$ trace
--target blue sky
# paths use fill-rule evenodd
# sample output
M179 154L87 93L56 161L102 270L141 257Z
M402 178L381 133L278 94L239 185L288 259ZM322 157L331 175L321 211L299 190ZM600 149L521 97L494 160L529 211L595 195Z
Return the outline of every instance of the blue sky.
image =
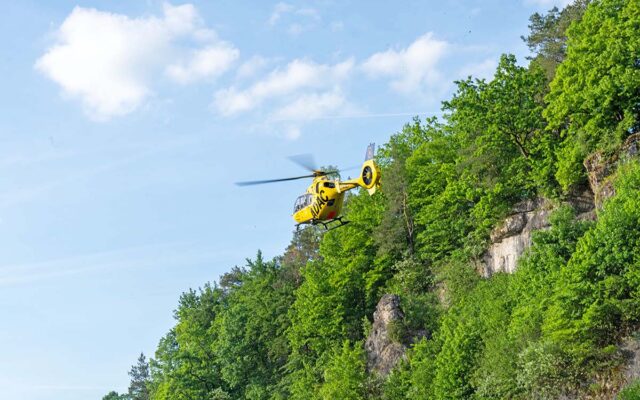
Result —
M222 0L186 3L151 1L33 2L3 2L0 17L0 85L0 248L0 385L4 399L98 399L112 389L125 392L128 382L127 371L141 350L151 356L159 339L173 324L172 313L181 292L213 280L260 249L269 257L282 253L294 228L290 213L296 196L305 190L306 181L247 188L234 187L233 181L292 176L303 172L286 157L312 151L320 164L351 165L361 162L368 142L383 143L415 114L423 117L438 114L440 101L451 95L454 80L467 76L490 77L501 53L515 53L522 63L528 51L519 37L527 32L528 15L567 0L469 0L388 2L382 1L254 2Z

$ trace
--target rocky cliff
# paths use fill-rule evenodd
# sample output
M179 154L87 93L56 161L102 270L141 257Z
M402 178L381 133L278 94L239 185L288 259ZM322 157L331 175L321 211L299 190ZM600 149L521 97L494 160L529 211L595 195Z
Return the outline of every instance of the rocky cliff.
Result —
M385 293L379 301L373 316L373 323L371 331L365 343L365 347L368 357L368 369L381 375L386 376L396 364L405 354L406 346L393 337L393 330L403 322L404 314L401 309L399 296Z
M484 255L479 269L482 276L488 277L498 272L512 273L515 269L519 258L531 244L532 231L549 228L549 216L554 207L553 203L541 198L533 200L529 200L516 204L504 221L492 231L490 237L491 243ZM611 178L619 164L629 159L640 155L640 134L634 134L625 140L619 150L609 155L599 152L593 154L585 159L584 164L588 177L589 187L576 188L565 198L565 203L571 205L580 219L596 219L595 210L602 206L603 201L615 194Z
M497 272L504 272L511 273L515 271L517 260L531 243L531 233L535 230L544 229L549 226L548 218L553 206L543 198L525 201L518 204L513 208L511 215L507 216L503 222L490 233L491 244L483 256L483 267L480 272L484 277L488 277Z
M517 261L526 249L531 245L532 233L537 230L546 229L550 226L549 216L557 205L543 198L524 201L515 205L509 215L491 232L490 237L491 244L483 255L480 270L481 276L488 277L498 272L512 273L516 270ZM589 188L582 188L582 190L574 190L565 200L562 204L567 204L575 209L579 219L595 219L593 194Z

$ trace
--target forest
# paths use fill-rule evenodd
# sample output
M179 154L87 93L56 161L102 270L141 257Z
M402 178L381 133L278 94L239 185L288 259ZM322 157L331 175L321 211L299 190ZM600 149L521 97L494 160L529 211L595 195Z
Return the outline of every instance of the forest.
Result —
M174 312L175 326L160 339L155 355L140 357L132 369L129 393L110 392L102 400L361 399L640 399L640 381L625 378L623 342L640 339L640 161L624 152L640 130L640 0L578 0L562 9L531 15L525 41L533 56L523 61L504 53L491 80L468 78L457 82L453 96L442 103L443 117L409 121L380 148L375 159L382 169L382 191L371 197L364 191L348 196L344 217L352 223L329 232L311 227L296 232L284 254L268 260L259 252L213 282L183 293ZM519 259L515 272L483 275L478 272L492 233L518 203L542 198L550 207L550 227L533 232L532 244ZM387 375L369 369L365 340L371 335L375 307L384 294L397 294L404 316L393 324L389 336L407 350ZM579 218L569 199L576 193L592 189L589 164L607 165L606 192L594 193L596 206L593 218Z

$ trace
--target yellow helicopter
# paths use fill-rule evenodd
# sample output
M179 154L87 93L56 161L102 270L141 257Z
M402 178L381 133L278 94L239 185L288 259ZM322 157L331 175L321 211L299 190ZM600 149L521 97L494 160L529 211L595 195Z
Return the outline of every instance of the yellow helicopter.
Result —
M323 171L318 169L304 156L292 157L291 159L312 172L312 174L287 178L255 181L237 182L237 186L247 186L309 178L314 178L311 184L307 189L306 193L298 197L294 205L293 218L296 222L297 230L301 225L308 224L313 225L322 224L326 230L335 229L350 222L342 219L341 212L346 192L357 187L365 188L371 196L380 185L380 170L373 160L376 145L372 143L368 146L364 162L361 167L359 177L343 181L339 179L329 179L329 175L335 175L340 171ZM335 222L340 224L331 226Z

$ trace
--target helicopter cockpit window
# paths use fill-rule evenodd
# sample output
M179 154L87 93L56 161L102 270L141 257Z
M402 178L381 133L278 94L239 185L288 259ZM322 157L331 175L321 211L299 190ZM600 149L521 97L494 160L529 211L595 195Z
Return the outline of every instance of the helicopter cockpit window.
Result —
M294 205L294 213L311 204L313 197L311 194L307 193L298 197Z
M322 185L325 187L330 188L335 188L335 184L332 182L326 182Z

